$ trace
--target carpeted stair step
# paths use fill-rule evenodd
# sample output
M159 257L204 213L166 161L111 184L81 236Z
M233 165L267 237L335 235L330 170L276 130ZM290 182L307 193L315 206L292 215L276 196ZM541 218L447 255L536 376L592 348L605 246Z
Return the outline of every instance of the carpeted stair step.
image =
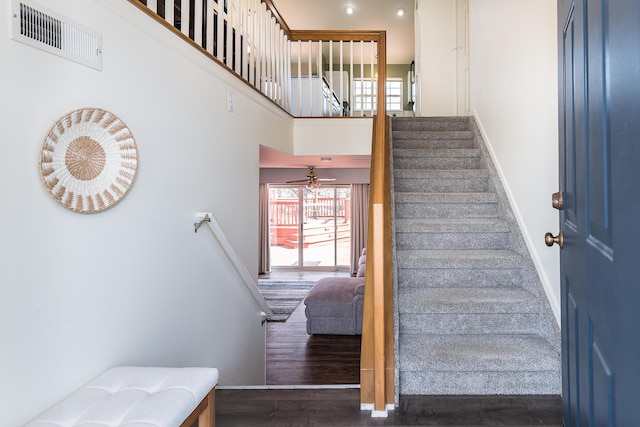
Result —
M501 269L491 268L436 268L424 269L420 267L413 268L401 268L397 270L397 280L400 286L404 289L415 288L439 288L447 286L459 288L467 287L471 288L488 287L519 287L524 280L528 280L531 273L526 270L518 268Z
M428 219L397 219L395 224L396 230L396 245L398 249L502 249L508 240L507 236L509 232L508 223L503 220L495 218L477 219L438 219L430 218Z
M487 170L481 169L445 170L394 169L394 191L399 192L483 192L489 191L489 174Z
M538 312L535 313L484 313L480 314L468 313L409 313L399 314L399 334L448 334L452 331L462 334L536 334L544 324Z
M469 268L490 269L519 269L522 264L522 257L518 254L510 250L402 250L398 249L396 262L398 269L402 269L406 268L411 269L419 268L424 269L465 269Z
M399 297L398 306L401 333L418 334L451 334L453 330L458 334L535 334L541 326L539 317L540 301L522 288L431 288L427 289L413 288L406 289Z
M402 149L394 148L394 158L393 165L395 169L479 169L481 166L479 149L426 149L418 148Z
M522 289L506 288L431 288L427 289L409 288L398 299L399 310L400 314L411 313L498 313L534 312L539 309L539 305L534 296Z
M464 131L470 130L469 123L470 117L398 117L393 119L393 131L411 130L420 131L453 131L457 130Z
M447 394L560 394L561 382L557 373L560 367L560 358L558 352L544 339L536 335L467 335L463 334L435 335L401 334L399 344L400 388L404 394L420 394L424 395Z
M492 192L471 192L447 193L402 192L394 194L395 204L395 215L397 219L406 218L492 218L498 215L498 202L496 194Z
M472 131L393 131L394 148L409 149L471 149L475 148L474 135Z

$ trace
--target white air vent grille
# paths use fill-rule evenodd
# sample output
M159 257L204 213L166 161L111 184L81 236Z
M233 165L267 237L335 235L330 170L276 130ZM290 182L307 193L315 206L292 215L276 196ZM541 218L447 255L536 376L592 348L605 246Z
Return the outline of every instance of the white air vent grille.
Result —
M101 35L84 27L66 18L56 14L32 2L14 0L12 12L13 21L12 30L12 39L96 69L102 70L102 42Z

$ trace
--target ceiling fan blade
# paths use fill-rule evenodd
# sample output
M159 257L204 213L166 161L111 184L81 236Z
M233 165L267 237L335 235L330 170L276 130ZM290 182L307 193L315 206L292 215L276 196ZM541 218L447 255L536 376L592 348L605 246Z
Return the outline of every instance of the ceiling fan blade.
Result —
M336 178L318 178L317 181L322 181L329 182L336 181Z
M286 181L286 183L293 183L308 182L308 179L300 179L302 180L298 180Z

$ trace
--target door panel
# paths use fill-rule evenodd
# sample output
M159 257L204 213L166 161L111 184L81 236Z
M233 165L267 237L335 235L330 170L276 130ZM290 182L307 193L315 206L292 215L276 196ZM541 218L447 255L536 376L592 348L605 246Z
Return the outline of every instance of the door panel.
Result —
M566 426L630 426L638 423L637 405L640 399L640 322L640 126L640 4L637 0L559 0L560 186L567 204L560 217L560 224L566 243L560 254L561 263L563 364L563 410Z

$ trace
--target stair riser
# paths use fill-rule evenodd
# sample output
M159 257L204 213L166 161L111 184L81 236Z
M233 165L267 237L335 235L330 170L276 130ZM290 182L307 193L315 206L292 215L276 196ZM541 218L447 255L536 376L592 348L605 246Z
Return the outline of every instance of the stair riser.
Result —
M397 118L393 120L393 131L470 131L469 118L462 118L458 120L452 120L448 118L441 119L437 118L417 118L407 119Z
M424 218L428 219L433 218L495 218L498 214L497 203L455 204L440 203L436 204L420 203L396 203L395 212L396 218L403 219Z
M431 249L436 250L445 249L504 249L505 245L506 233L502 232L494 233L423 233L416 232L404 233L396 231L396 241L397 249L403 250L404 249Z
M401 149L471 149L476 148L472 139L453 139L425 138L399 138L395 136L393 138L393 147Z
M434 179L422 178L413 179L407 178L396 178L394 181L394 191L405 192L485 192L489 190L488 178L432 178Z
M396 169L478 169L480 166L480 158L467 157L457 158L453 157L439 158L432 158L398 157L394 157L393 167Z
M517 287L522 283L524 275L521 270L497 270L492 268L488 269L417 269L399 268L397 271L398 288L409 287L425 287L429 288L454 287Z
M539 315L535 313L452 313L418 314L413 313L407 314L399 313L400 334L450 334L454 331L458 334L536 334L542 326Z
M550 371L532 372L528 371L508 372L422 372L400 371L400 385L399 394L404 395L516 395L520 394L533 395L561 395L561 380L558 371Z

